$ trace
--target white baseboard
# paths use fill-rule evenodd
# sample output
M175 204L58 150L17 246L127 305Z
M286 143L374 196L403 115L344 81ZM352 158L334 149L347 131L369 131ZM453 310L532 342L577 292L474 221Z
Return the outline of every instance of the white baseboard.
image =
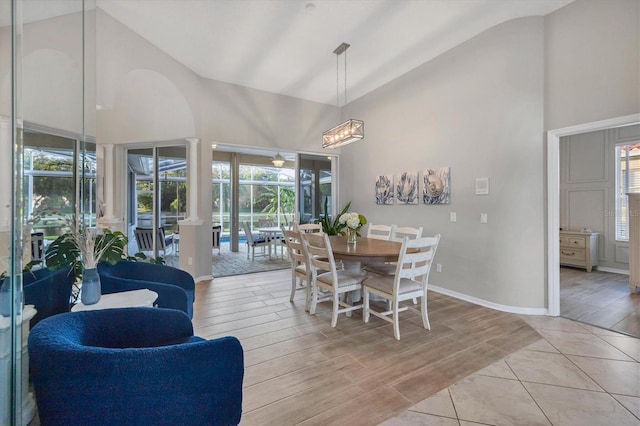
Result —
M195 283L197 283L203 281L209 281L213 280L213 276L211 275L204 275L206 276L201 276L194 279Z
M516 307L498 304L447 289L436 286L430 285L429 284L428 289L441 294L462 300L471 303L504 312L527 315L549 315L547 308L528 308Z
M597 269L598 271L614 273L626 275L629 275L629 271L615 268L603 267L598 266Z

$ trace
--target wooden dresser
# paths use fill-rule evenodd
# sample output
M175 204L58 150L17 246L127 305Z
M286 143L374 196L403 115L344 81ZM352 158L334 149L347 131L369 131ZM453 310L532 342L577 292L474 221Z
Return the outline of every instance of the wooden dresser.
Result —
M598 262L598 233L575 231L560 231L560 264L565 265L583 267L590 273L593 266L597 266Z

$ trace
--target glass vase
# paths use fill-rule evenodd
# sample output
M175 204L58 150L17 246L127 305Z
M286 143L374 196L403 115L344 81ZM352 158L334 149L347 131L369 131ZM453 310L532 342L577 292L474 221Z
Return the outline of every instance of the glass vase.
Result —
M81 302L85 305L91 305L96 303L100 300L101 294L101 287L100 278L98 273L97 268L84 269L82 278L81 295Z
M356 244L357 230L347 227L347 243L350 244Z

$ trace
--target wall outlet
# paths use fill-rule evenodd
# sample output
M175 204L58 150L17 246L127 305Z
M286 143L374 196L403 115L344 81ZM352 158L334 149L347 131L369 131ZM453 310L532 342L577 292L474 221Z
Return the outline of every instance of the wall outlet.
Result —
M452 222L456 222L457 218L456 212L450 212L450 221Z
M442 272L442 265L438 263L436 266L436 271L438 272Z
M192 266L193 264L193 259L192 257L188 257L188 265Z
M480 223L484 224L488 223L488 217L486 213L481 213L480 218Z

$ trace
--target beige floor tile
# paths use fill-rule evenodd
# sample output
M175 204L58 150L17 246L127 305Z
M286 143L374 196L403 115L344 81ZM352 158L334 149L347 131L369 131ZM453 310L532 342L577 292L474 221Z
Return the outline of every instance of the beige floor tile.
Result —
M574 355L631 361L631 358L601 339L601 338L592 334L549 330L539 330L540 334L562 353Z
M588 324L584 323L576 323L578 324L585 329L593 334L594 334L602 336L622 336L621 334L607 329L605 329Z
M540 339L540 340L524 348L523 349L527 350L545 352L555 353L559 353L560 352L547 341L544 339Z
M471 426L484 425L483 423L479 423L467 421L461 420L459 424L461 425L459 426Z
M500 378L515 380L517 380L517 378L514 374L510 368L503 359L479 371L475 374Z
M627 355L631 357L640 362L640 339L626 336L622 336L618 334L619 335L613 336L599 336L604 340L623 352Z
M569 356L569 359L573 362L583 371L587 374L609 393L613 393L626 395L640 397L640 363L633 361L628 362L624 361L611 360L586 357Z
M576 322L561 317L539 316L523 316L522 318L532 327L538 331L543 330L570 331L584 333L588 332Z
M540 384L525 383L523 384L554 426L573 425L614 425L618 426L629 425L638 426L638 419L627 410L610 395L606 393L574 389Z
M511 355L506 358L506 363L513 371L519 380L523 381L584 389L598 391L603 391L591 378L585 374L563 355L550 353L521 350Z
M549 422L520 382L512 380L476 375L472 375L450 387L451 393L459 419L476 422L497 425L549 425Z
M640 398L636 397L629 396L623 395L611 395L619 402L633 414L640 419Z
M410 411L407 411L396 417L387 420L378 426L459 426L458 420L451 418L443 417L427 414Z
M410 411L414 411L422 413L453 418L456 418L456 412L448 389L443 389L443 390L420 402L409 408Z

